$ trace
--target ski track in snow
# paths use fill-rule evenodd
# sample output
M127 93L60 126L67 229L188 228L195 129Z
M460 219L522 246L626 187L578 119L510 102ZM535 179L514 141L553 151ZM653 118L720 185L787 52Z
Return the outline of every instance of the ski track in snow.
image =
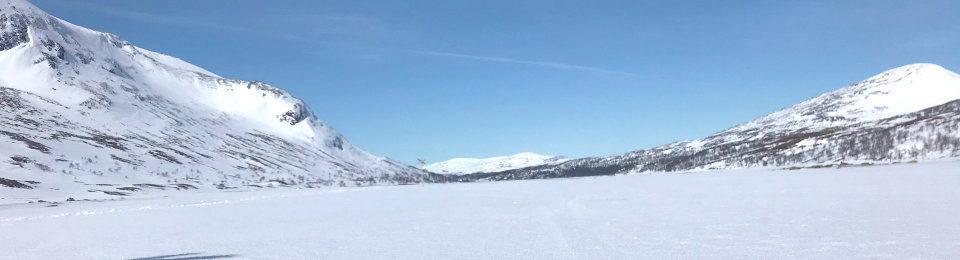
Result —
M367 187L363 188L341 189L296 194L262 195L258 196L235 199L203 200L198 202L171 204L132 205L124 207L111 207L108 209L89 209L64 211L60 213L25 217L20 217L0 218L0 226L7 225L11 222L24 221L39 220L47 218L57 218L77 216L86 216L108 214L129 212L172 209L183 208L212 206L233 203L241 203L253 201L288 198L303 196L313 196L346 192L353 192L366 189L377 189L381 187ZM76 204L59 204L58 208L93 206L94 203L103 203L96 201L77 201ZM31 205L29 206L40 207L41 205ZM143 198L143 200L149 200L150 198ZM141 199L135 199L129 201L136 201ZM9 206L19 206L17 205L6 205ZM162 198L151 198L153 199L160 199Z

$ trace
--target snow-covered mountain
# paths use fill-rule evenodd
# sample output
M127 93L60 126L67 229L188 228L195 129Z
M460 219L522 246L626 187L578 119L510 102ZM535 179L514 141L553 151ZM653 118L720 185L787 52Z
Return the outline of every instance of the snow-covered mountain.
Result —
M329 185L363 185L414 181L424 172L392 160L372 155L352 145L339 133L316 117L303 101L285 91L262 82L227 79L176 58L137 47L115 35L83 28L51 16L24 0L0 0L0 161L0 177L32 188L60 189L66 186L91 187L91 191L126 192L113 190L113 185L142 184L161 184L182 187L213 185L231 187L269 182L308 186Z
M533 166L562 163L570 159L559 156L550 156L527 152L508 156L503 156L480 159L474 158L457 158L427 165L423 168L433 173L448 174L465 174L481 172L495 172L515 169Z
M614 156L577 159L554 165L538 166L498 172L477 173L466 178L494 180L565 177L615 174L633 172L653 172L752 167L776 167L802 165L822 165L848 163L889 163L914 160L960 157L960 75L933 64L912 64L890 70L855 84L813 98L798 104L697 140L684 141Z
M734 127L720 133L744 132L753 129L760 129L766 132L789 131L805 128L821 128L848 125L887 118L917 111L946 103L960 98L960 76L936 64L919 63L904 66L889 70L853 85L807 100L798 104L757 119Z

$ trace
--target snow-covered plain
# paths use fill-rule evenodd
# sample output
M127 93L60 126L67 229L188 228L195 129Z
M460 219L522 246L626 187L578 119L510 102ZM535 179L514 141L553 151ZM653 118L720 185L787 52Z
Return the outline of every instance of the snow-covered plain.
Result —
M0 259L74 258L78 259L173 258L214 259L218 258L401 259L517 259L755 258L768 259L879 258L896 259L919 258L958 259L960 249L960 161L834 169L775 170L755 169L677 174L663 174L458 184L437 184L383 187L301 190L269 189L240 192L180 192L164 197L98 202L70 202L54 208L35 203L0 206Z

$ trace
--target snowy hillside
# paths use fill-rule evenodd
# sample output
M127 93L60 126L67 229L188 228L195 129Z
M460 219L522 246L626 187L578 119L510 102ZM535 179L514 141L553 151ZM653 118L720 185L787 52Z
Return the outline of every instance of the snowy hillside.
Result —
M654 172L755 167L774 167L852 163L888 163L956 157L960 157L960 75L933 64L912 64L890 70L853 85L830 92L768 115L697 140L684 141L615 156L577 159L560 164L475 174L467 178L493 180L543 178L603 175L633 172Z
M330 185L362 185L405 182L418 178L422 171L391 160L372 155L352 145L339 133L316 117L304 102L281 89L263 83L224 78L174 57L142 49L114 35L79 27L49 15L23 0L0 0L0 154L2 178L39 190L66 189L119 194L129 193L150 185L173 187L217 186L223 188L271 183L307 186ZM114 189L128 184L142 184L126 190Z
M917 111L960 99L960 75L934 64L919 63L904 66L889 70L850 86L827 93L774 113L737 126L716 135L748 131L752 129L762 129L763 133L777 131L792 131L805 128L822 128L848 125L887 118Z
M509 156L502 156L482 159L470 158L457 158L427 165L424 168L430 172L444 174L466 174L480 172L494 172L534 166L559 163L570 160L564 157L540 155L533 153L521 153Z

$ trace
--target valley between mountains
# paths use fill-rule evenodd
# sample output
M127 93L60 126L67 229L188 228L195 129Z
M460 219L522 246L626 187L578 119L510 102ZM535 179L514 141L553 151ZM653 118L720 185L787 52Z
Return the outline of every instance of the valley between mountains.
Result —
M430 165L424 170L364 151L314 115L307 103L283 90L263 82L228 79L174 57L140 48L113 34L87 29L51 16L24 0L0 0L0 179L4 202L22 202L42 198L65 199L69 197L103 199L137 195L152 191L207 189L231 190L282 186L304 188L458 182L516 180L644 173L664 173L749 168L780 169L793 167L862 166L960 158L960 75L934 64L918 63L899 67L706 137L611 156L580 158L543 156L529 153L486 159L462 158Z

